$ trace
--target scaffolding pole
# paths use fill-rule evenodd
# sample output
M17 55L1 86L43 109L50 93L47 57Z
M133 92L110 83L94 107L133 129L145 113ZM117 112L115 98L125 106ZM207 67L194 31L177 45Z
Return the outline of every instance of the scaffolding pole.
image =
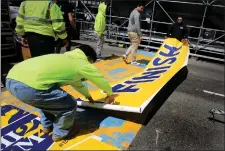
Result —
M112 24L112 9L111 11L112 7L112 0L110 0L110 24Z
M112 7L112 0L110 0L110 5L109 3L110 7L109 5L110 11L109 9L110 13L109 20L109 24L112 25L112 9L111 11ZM111 29L107 32L109 33L108 36L109 40L111 38L111 34L112 26L108 26L111 27L108 29Z
M75 11L74 14L75 12L74 17L75 22L76 22L77 16L76 17L77 13L78 2L80 1L76 0L74 2ZM75 25L76 25L77 24L75 24Z
M128 19L122 23L119 27L121 27L126 23L127 23L129 19Z
M90 14L95 20L95 17L87 7L82 0L79 1L82 3L82 4Z
M175 22L173 20L163 7L161 5L158 1L156 1L157 3L164 12L169 18L172 22L173 23Z
M152 34L152 28L153 24L152 26L153 22L154 15L155 9L155 0L154 0L153 5L153 10L151 19L150 32L148 43L148 45L150 45L150 41Z
M153 20L153 23L166 24L171 25L172 23L165 22ZM220 32L225 32L224 30L215 29L202 27L202 29L211 30L217 31ZM126 21L127 23L128 19L127 17L113 16L110 16L113 18L126 19L125 23ZM197 29L201 28L201 27L189 25L186 26L192 28L197 28ZM78 12L78 14L83 14L85 13ZM108 15L106 15L106 17L111 17ZM120 27L122 25L121 23ZM146 20L141 20L144 21ZM95 13L94 15L96 15Z
M213 0L213 1L208 4L211 5L217 0Z
M205 6L206 4L204 0L203 0L202 1Z
M219 39L225 36L225 34L222 35L218 37L212 41L206 44L202 47L200 48L205 48L206 46L212 43L213 43Z
M204 5L207 3L203 4L205 3L197 3L189 2L175 1L161 0L156 0L158 1L165 2L178 3L186 4L197 5ZM212 5L210 6L217 7L223 7L224 9L225 6L223 5Z
M202 20L199 33L196 47L195 51L195 55L199 49L199 45L200 39L202 32L205 18L208 6L209 2L208 4L208 0L207 1L205 7L205 8Z
M154 1L155 0L152 0L148 2L145 6L146 7Z
M187 27L192 28L198 29L200 30L198 35L199 36L195 38L193 37L189 37L189 39L191 39L195 40L193 44L192 41L188 40L188 42L193 49L195 53L192 53L192 56L199 56L204 58L208 58L216 60L224 61L224 59L220 59L218 58L205 55L201 55L195 54L198 50L202 52L209 52L212 54L219 54L224 55L224 51L213 47L208 46L212 43L224 44L224 42L218 40L220 40L224 35L225 37L225 31L223 30L209 28L205 28L204 25L205 20L207 11L209 6L218 7L222 7L224 8L225 6L220 5L216 5L212 4L217 0L200 0L201 3L190 2L171 0L172 1L164 0L149 0L149 1L145 6L149 5L150 3L154 1L152 14L152 18L150 19L151 23L150 30L146 29L147 30L143 29L141 30L149 33L149 38L145 36L146 40L144 41L148 42L148 45L141 45L139 46L148 47L153 47L155 46L150 46L150 43L161 43L163 42L163 38L159 38L153 37L153 33L157 33L161 36L165 35L161 32L153 32L153 23L162 24L168 24L168 25L174 23L173 19L170 16L164 8L161 2L165 2L176 3L205 6L203 15L201 22L201 26L197 26L187 25ZM125 17L116 16L112 16L112 0L110 0L110 14L105 16L107 16L109 20L109 23L112 24L113 17L114 18L123 19L125 20L121 25L115 26L116 30L116 36L115 34L116 42L119 43L123 43L122 41L118 39L121 35L126 37L127 39L127 35L123 33L120 33L119 30L120 28L127 29L126 27L121 27L126 23L128 22L129 18ZM157 3L159 6L169 18L172 22L172 23L170 21L166 22L156 21L154 15L156 11L156 7ZM201 36L204 29L211 30L221 32L222 32L222 36L217 37L219 38L214 37L212 40L202 39ZM82 3L91 15L95 18L88 8L87 7L84 3ZM204 44L201 42L204 41ZM143 20L141 21L145 21L147 20ZM111 41L110 38L109 41ZM82 27L82 22L81 25Z

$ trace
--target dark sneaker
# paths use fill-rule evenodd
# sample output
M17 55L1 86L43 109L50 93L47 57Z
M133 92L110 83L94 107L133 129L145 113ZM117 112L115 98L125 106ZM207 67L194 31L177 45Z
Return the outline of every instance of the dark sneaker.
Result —
M52 137L52 139L55 143L56 142L63 140L66 140L73 139L79 131L79 129L77 125L74 125L71 129L68 135L63 137Z
M52 132L53 128L51 127L49 128L42 128L42 130L44 134L48 134Z

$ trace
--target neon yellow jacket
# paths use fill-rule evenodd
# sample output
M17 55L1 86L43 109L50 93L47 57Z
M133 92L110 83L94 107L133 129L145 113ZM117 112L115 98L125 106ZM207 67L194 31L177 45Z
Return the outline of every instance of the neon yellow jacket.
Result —
M109 95L113 95L112 89L105 77L101 74L100 74L98 70L94 65L89 63L87 58L85 54L79 49L75 49L74 51L70 51L63 54L53 54L45 55L28 59L15 65L8 73L7 77L21 82L33 88L40 90L47 90L53 86L56 85L60 86L69 85L73 86L76 90L87 98L90 96L88 89L80 80L84 78L88 80L104 91Z
M103 35L105 30L106 22L106 9L107 7L104 2L102 3L100 3L98 9L98 14L96 15L94 28L95 32L99 35Z
M65 23L60 9L57 4L52 1L48 0L42 1L32 0L28 0L22 2L19 9L18 15L16 19L17 26L16 27L16 33L22 36L25 35L25 32L32 32L37 33L42 35L51 36L55 38L56 40L59 36L60 39L64 39L68 36L67 35L65 27Z

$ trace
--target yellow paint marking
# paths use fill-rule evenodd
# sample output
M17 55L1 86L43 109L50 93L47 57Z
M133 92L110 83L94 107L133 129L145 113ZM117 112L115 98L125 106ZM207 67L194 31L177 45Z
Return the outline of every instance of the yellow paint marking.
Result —
M1 127L4 127L8 125L10 123L8 123L10 118L8 117L11 117L17 113L19 111L15 109L14 109L12 110L11 110L4 115L6 116L1 116Z
M101 141L95 139L91 137L89 138L88 138L81 142L73 145L73 146L66 149L64 150L120 150L119 148L112 146L109 145L103 142L99 142Z

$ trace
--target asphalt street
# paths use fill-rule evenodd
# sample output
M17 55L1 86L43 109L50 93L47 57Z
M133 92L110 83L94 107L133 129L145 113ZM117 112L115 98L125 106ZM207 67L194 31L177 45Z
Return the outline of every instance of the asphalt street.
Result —
M199 61L190 57L188 67L188 75L186 80L178 86L174 92L169 97L150 120L147 124L143 126L133 141L128 150L224 150L224 116L218 115L214 116L217 120L214 123L211 119L212 115L208 112L213 109L220 109L224 110L224 65L222 64ZM114 47L106 46L105 45L103 55L107 56L113 54L118 55L122 55L126 49ZM95 46L95 43L88 42L88 44ZM86 41L81 43L87 43Z
M224 94L224 66L210 63L200 62L190 59L189 62L188 69L189 73L187 78L173 93L153 117L146 126L143 126L134 140L129 149L132 150L136 149L141 150L164 150L162 149L171 150L224 150L224 116L218 115L216 117L219 121L213 123L209 118L213 116L208 112L212 109L215 108L224 110L224 97L203 92L205 91L203 90Z

